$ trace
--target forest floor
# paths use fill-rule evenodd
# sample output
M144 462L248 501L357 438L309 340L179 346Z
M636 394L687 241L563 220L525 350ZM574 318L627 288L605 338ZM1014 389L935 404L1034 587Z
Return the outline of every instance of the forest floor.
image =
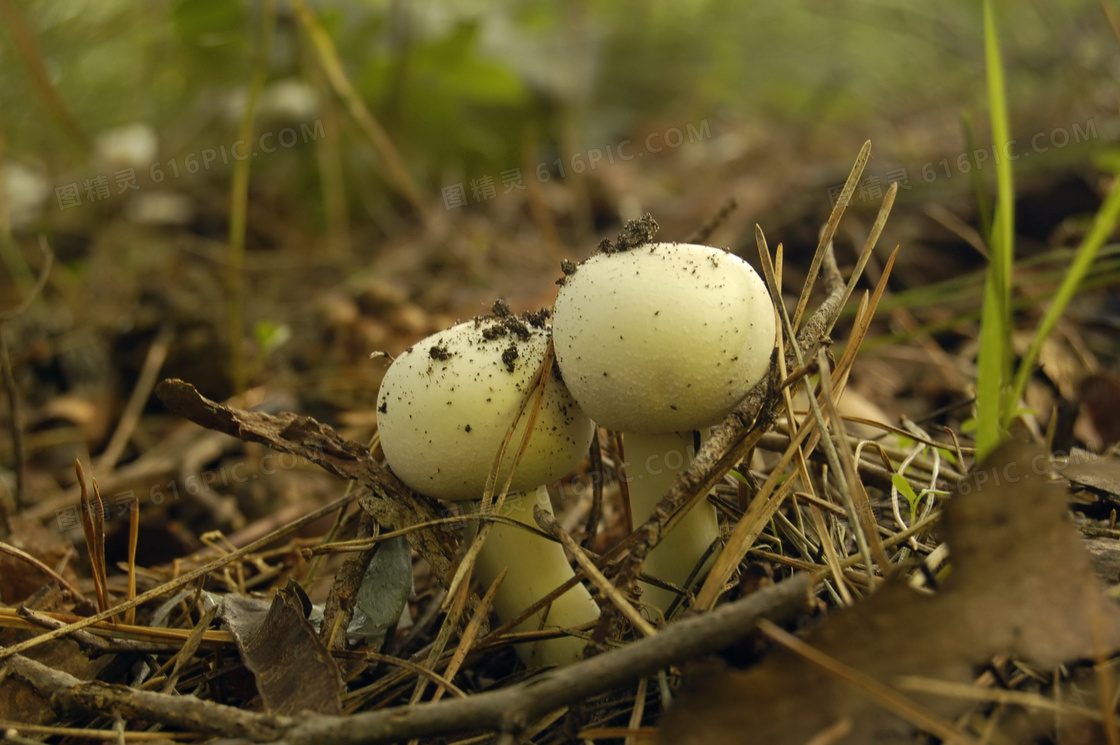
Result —
M767 147L748 147L714 124L709 142L681 147L633 168L597 169L448 210L434 205L435 221L353 226L342 238L315 236L293 205L250 197L245 280L248 390L235 397L229 368L227 196L211 184L183 185L194 215L181 225L146 225L125 208L52 214L48 243L54 261L41 292L15 282L6 287L3 321L6 408L0 415L0 540L0 655L0 726L31 739L191 740L209 737L338 742L361 736L327 715L377 712L417 701L478 702L457 725L454 712L364 722L381 740L481 742L497 731L543 743L651 738L662 721L664 742L742 742L744 723L768 701L774 714L752 742L831 742L846 731L883 743L916 729L948 741L1116 742L1115 693L1111 596L1120 577L1115 511L1120 489L1115 459L1095 457L1120 440L1119 253L1107 245L1089 282L1043 350L1017 433L1053 454L1045 473L1063 491L1057 508L1024 487L973 481L973 501L960 480L973 468L970 433L985 259L974 195L953 154L887 168L873 155L834 237L835 255L845 279L856 264L891 180L900 180L897 200L856 291L831 335L831 363L840 366L857 330L865 334L835 405L849 419L847 435L817 428L803 403L795 406L813 434L797 459L780 391L770 390L771 417L743 459L723 464L714 491L728 538L785 473L794 481L765 514L732 596L752 599L787 630L819 629L807 638L827 659L813 658L779 627L765 624L718 662L719 632L702 625L714 648L691 660L672 657L621 619L602 647L632 647L669 671L613 680L612 651L590 659L604 687L588 691L561 677L554 707L526 707L526 671L485 614L470 622L484 592L446 600L455 526L426 527L429 555L414 544L404 620L379 629L389 639L347 648L334 630L309 631L300 599L327 604L327 619L345 616L362 583L351 553L311 555L314 546L368 535L372 501L414 498L384 479L375 447L377 389L388 360L427 335L489 310L501 297L517 312L551 306L562 260L581 261L631 217L652 214L661 240L682 241L708 224L710 244L729 248L761 269L754 226L784 250L783 301L793 310L830 211L863 139L767 132ZM1019 183L1014 347L1022 353L1109 183L1090 166L1074 162L1028 175ZM608 553L630 534L617 477L617 441L601 432L603 480L588 460L554 496L560 524L591 549L608 579L616 577L627 552ZM820 441L835 442L854 467L873 524L853 527ZM121 604L134 605L66 639L35 636ZM769 595L803 572L815 580L814 605ZM31 278L47 267L35 233L15 234ZM74 462L96 480L104 512L85 512ZM991 483L1029 462L1035 451L999 452ZM263 651L252 644L266 613L286 646ZM860 563L867 528L889 565ZM404 524L449 514L421 498ZM855 319L860 297L877 289L875 318ZM770 647L787 647L784 666L756 662ZM932 693L932 677L975 689ZM940 525L937 516L957 503L956 524ZM944 591L946 536L955 564ZM190 693L211 709L177 706ZM828 296L818 279L810 312ZM156 390L164 379L184 380L187 387ZM926 152L954 153L946 141ZM681 670L693 683L676 690Z

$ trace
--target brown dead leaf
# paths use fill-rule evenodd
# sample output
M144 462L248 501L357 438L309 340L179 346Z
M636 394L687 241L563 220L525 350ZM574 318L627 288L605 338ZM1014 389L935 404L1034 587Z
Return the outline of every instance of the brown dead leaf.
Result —
M266 612L257 599L233 595L227 596L223 603L223 617L232 632L246 667L254 674L260 694L269 712L275 714L294 714L307 709L322 714L341 714L342 681L338 668L307 618L310 602L297 584L290 580L288 586L278 591Z
M1082 450L1074 449L1068 463L1056 465L1056 470L1073 484L1114 501L1120 500L1120 460L1115 457L1097 456Z
M1083 410L1088 416L1103 445L1108 445L1120 440L1120 381L1108 374L1092 374L1083 379L1078 386L1077 395Z
M991 456L982 468L962 481L944 507L943 532L953 555L953 568L939 595L920 595L900 582L888 582L865 602L834 614L806 640L813 648L889 687L901 676L910 675L959 683L971 683L975 668L997 654L1009 654L1047 668L1062 662L1120 650L1120 610L1106 600L1076 531L1068 524L1063 488L1047 482L1048 458L1039 448L1008 443ZM864 692L786 650L778 650L747 671L712 671L690 676L660 729L660 742L678 744L802 743L846 718L851 723L850 734L839 742L864 743L912 742L913 726L873 704ZM907 692L909 699L948 722L968 707L967 701Z

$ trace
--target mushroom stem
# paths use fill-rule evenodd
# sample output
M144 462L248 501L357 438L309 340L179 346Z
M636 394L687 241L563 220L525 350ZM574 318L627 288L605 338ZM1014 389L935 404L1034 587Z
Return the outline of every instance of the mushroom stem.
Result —
M476 561L476 576L488 586L504 568L509 571L494 600L494 610L500 619L511 619L575 575L560 544L538 534L506 524L495 523ZM599 608L584 585L576 584L544 609L513 629L516 633L544 629L568 629L594 622L599 616ZM580 637L566 636L516 645L517 654L528 667L571 664L581 659L586 642ZM507 494L500 514L537 529L533 514L534 503L552 515L552 508L546 486L540 486L534 494ZM469 508L477 513L480 503L471 501Z
M661 500L669 491L678 474L688 465L695 453L694 432L660 434L624 433L626 472L633 526L640 526L651 516ZM681 587L685 586L696 565L720 535L715 507L706 501L697 501L680 521L647 556L643 565L643 572ZM677 597L676 593L642 582L643 602L666 612ZM715 554L710 554L693 581L702 577Z

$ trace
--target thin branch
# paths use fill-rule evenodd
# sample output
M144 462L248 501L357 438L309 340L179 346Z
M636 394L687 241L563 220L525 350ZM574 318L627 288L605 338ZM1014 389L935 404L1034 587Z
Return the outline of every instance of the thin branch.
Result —
M808 606L810 584L802 574L710 612L671 624L653 636L533 679L514 687L474 695L468 698L406 706L345 716L312 716L291 729L280 742L290 745L342 745L346 743L385 743L479 729L516 734L547 713L652 674L667 667L725 648L751 631L760 619L789 619Z
M84 599L83 592L50 567L37 558L13 545L0 541L0 553L5 553L28 563L54 580L76 600Z
M174 334L173 327L168 324L161 327L149 349L136 384L108 444L98 458L94 470L111 471L119 460L137 425L150 396L160 371L167 357Z
M85 681L20 655L13 655L5 664L7 670L25 680L60 707L73 707L101 714L114 709L127 718L161 722L189 731L266 741L277 737L296 721L288 717L261 714L199 699L193 696L181 696L139 690L123 686Z

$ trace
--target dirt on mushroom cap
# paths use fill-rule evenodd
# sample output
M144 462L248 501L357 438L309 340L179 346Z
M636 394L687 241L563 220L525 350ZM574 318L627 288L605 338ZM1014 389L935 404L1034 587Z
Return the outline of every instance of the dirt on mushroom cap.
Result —
M540 313L484 317L461 323L420 342L398 357L383 378L378 407L382 446L393 471L414 490L435 497L454 500L480 498L495 455L543 358L551 335ZM546 388L538 418L511 488L523 492L563 476L582 458L590 442L591 424L560 381L552 377ZM513 436L502 474L507 472L526 425L524 416Z

